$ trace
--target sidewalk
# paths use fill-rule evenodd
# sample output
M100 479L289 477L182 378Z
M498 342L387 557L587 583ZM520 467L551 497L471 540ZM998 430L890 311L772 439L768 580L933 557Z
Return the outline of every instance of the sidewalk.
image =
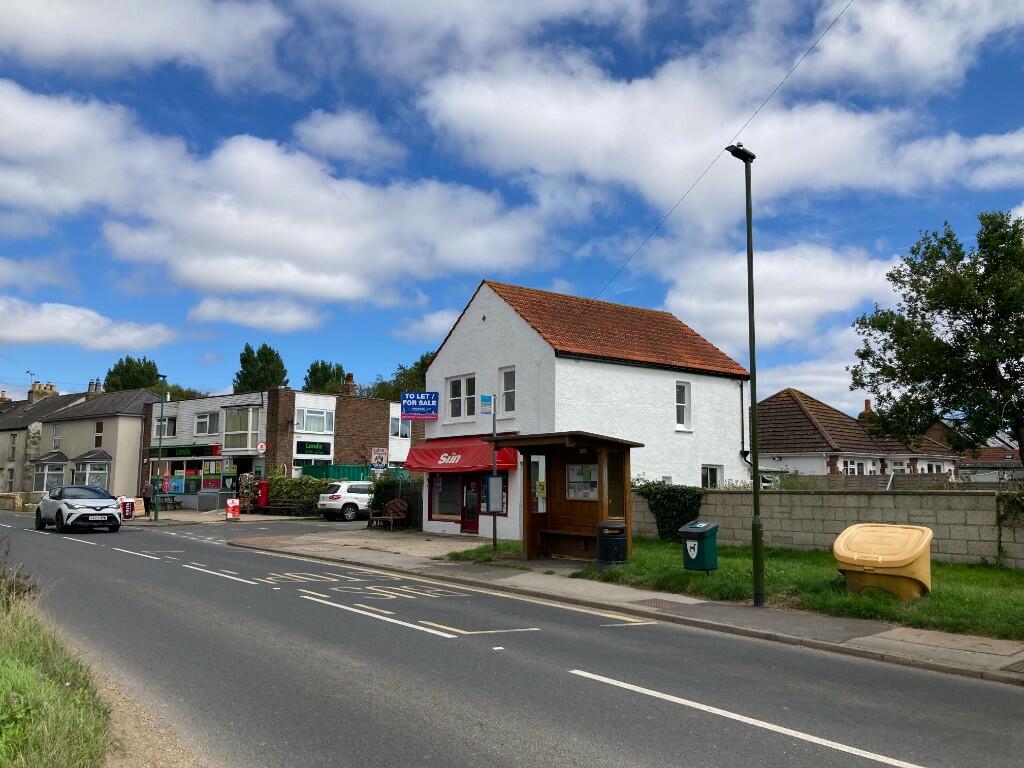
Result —
M188 509L182 510L165 510L161 509L159 513L159 520L154 521L149 515L136 515L131 519L122 520L125 526L163 526L217 523L235 525L239 523L277 521L300 521L310 519L321 519L276 515L252 514L241 514L238 521L227 521L225 517L225 510L219 509L203 512Z
M568 577L584 563L565 560L509 561L503 566L452 562L442 559L448 552L476 547L485 541L476 537L454 537L417 533L358 530L237 538L228 543L235 546L377 568L556 601L612 610L634 616L931 670L1024 686L1024 642L1019 642L901 627L881 622L836 617L804 611L766 608L755 609L749 604L707 601L679 594L652 591Z

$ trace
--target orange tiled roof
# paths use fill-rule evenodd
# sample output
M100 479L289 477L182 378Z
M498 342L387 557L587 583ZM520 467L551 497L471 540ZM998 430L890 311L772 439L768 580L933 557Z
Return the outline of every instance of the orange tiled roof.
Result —
M672 369L692 370L745 379L749 374L742 366L669 312L641 308L490 281L483 281L517 312L557 353L633 363Z

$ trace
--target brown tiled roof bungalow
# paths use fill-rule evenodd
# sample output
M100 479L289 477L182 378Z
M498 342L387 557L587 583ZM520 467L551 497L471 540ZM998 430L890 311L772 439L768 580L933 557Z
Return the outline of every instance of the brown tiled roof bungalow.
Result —
M750 378L746 369L669 312L629 306L486 280L482 282L506 302L560 355L618 362L675 370L691 371L741 379Z

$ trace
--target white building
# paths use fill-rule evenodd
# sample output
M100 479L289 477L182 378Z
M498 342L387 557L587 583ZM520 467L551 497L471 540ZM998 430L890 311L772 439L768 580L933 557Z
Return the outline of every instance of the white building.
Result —
M582 431L644 445L631 451L631 475L683 484L716 487L728 480L749 480L745 441L746 371L735 361L669 313L484 281L445 339L427 373L427 390L440 393L438 421L426 423L426 441L411 450L406 467L430 473L425 484L423 528L430 532L490 534L490 523L478 524L483 508L483 478L491 467L491 449L483 439L491 433L491 417L480 415L480 394L496 394L497 432L525 435ZM521 459L513 448L500 451L500 467L508 477L506 510L498 519L498 537L514 539L521 537Z

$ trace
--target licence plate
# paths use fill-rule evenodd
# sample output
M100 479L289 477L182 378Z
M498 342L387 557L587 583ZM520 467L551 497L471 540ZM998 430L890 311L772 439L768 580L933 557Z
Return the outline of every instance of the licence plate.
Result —
M104 515L89 515L88 518L89 520L94 521L106 520L108 516Z

